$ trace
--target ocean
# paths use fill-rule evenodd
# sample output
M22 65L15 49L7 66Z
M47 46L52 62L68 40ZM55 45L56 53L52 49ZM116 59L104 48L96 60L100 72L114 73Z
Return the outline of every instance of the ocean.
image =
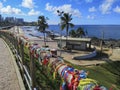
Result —
M87 31L87 36L89 37L93 37L102 38L104 34L104 39L120 39L120 25L75 25L74 27L69 29L69 31L73 29L75 30L79 27L82 27L83 28L86 33ZM53 32L58 34L62 33L63 34L61 35L66 35L66 30L64 30L61 32L60 26L58 25L49 25L49 28L46 30L49 30ZM28 32L28 28L23 28L23 30L27 33L31 33L36 36L43 36L43 34L37 31L35 27L30 27ZM32 32L30 32L31 29Z

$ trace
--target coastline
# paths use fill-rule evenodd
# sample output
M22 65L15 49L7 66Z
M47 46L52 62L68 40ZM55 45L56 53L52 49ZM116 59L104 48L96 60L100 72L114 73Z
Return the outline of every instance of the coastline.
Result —
M109 59L110 60L111 59L112 61L120 60L120 58L119 58L119 54L115 52L115 50L118 50L118 49L115 49L115 47L111 49L111 47L109 47L110 44L116 44L115 42L118 42L118 44L117 45L119 45L119 43L120 41L119 40L114 40L114 42L110 40L107 40L107 42L109 42L109 44L108 45L103 45L103 47L104 49L103 49L104 53L106 53L109 57L106 58L100 58L99 57L91 60L91 59L87 59L87 60L73 60L73 57L77 55L85 55L86 52L85 51L80 51L76 54L76 53L72 53L72 52L76 52L76 51L72 50L72 52L66 52L62 50L62 56L61 56L65 60L69 62L78 65L84 66L85 65L85 66L89 66L89 65L97 65L97 64L105 63L107 59L108 60ZM48 38L48 40L46 40L46 44L49 45L49 48L51 48L51 49L56 49L57 50L57 53L59 57L61 51L60 48L58 48L58 45L57 42L50 39L49 37L47 37ZM37 37L37 36L31 36L31 37L27 37L29 41L34 42L40 44L40 46L44 46L44 40L43 37L40 36L41 38ZM100 39L94 40L92 41L93 43L92 43L97 48L97 50L100 50L100 46L99 45L97 45L99 41L98 40L100 40ZM19 29L19 34L18 35L22 35L26 37L25 35L25 32L22 29ZM118 58L116 59L116 54ZM114 52L111 51L113 50ZM97 44L95 42L97 42ZM113 49L115 49L114 51ZM114 53L115 52L115 54ZM107 50L106 50L107 49ZM110 57L110 58L109 57ZM101 59L102 59L102 60ZM91 62L92 61L92 62Z
M107 62L105 61L109 59L114 59L114 57L110 58L102 58L102 59L98 57L99 58L92 59L92 61L91 63L91 59L83 60L73 60L73 57L80 54L82 55L82 52L84 56L85 54L85 52L83 51L78 52L77 54L73 53L72 52L76 52L77 51L71 50L73 51L71 52L67 52L66 52L62 50L62 57L64 60L74 64L84 66L95 65L103 63ZM58 50L57 51L57 53L59 56L61 51L59 47L58 49L58 46L57 42L52 40L48 37L47 36L48 40L46 40L46 44L49 45L49 48L54 49ZM42 38L40 38L37 36L30 36L32 37L27 37L30 42L34 42L40 44L40 46L44 46L44 39L40 36ZM103 51L107 54L108 54L109 57L111 55L112 57L112 52L110 48L111 47L106 47L106 45L102 46L106 49L106 48L109 50L105 51ZM25 36L26 38L24 31L21 29L19 29L19 33L20 31L19 35L21 35L21 34ZM94 46L98 47L99 50L100 47L99 46L94 44ZM95 40L94 43L96 42ZM107 41L110 42L112 41ZM100 40L99 38L98 40ZM115 60L116 62L116 59Z
M92 74L94 77L94 73L96 72L96 75L98 71L98 78L99 76L100 75L103 73L104 76L103 66L109 66L109 64L110 62L114 64L114 63L118 63L119 64L118 62L114 62L105 57L104 57L97 59L93 58L95 59L83 60L78 60L80 61L76 60L72 60L71 57L73 54L74 56L74 51L70 52L69 53L67 52L62 52L62 56L64 61L69 64L71 65L75 65L75 67L84 67L84 69L87 68L88 69L89 67L90 70ZM103 48L104 52L108 53L109 51L109 49L105 48ZM114 72L112 73L110 71L110 75L112 75L113 77ZM98 81L101 81L103 77L102 75L101 80L98 79ZM107 72L106 68L104 68L105 72ZM103 79L104 82L106 79L106 78L110 79L108 78L110 77L106 77L105 80ZM96 49L101 49L99 47ZM112 66L113 69L112 70L114 71L114 66L113 68ZM95 69L94 70L93 69L94 66ZM99 70L97 71L97 69L101 69ZM101 64L104 63L106 64ZM110 84L111 86L111 81ZM113 81L112 83L114 84ZM43 42L42 40L41 42ZM52 44L54 44L53 42ZM95 77L94 79L96 79ZM91 68L92 70L91 71ZM93 71L95 71L93 72L92 71Z

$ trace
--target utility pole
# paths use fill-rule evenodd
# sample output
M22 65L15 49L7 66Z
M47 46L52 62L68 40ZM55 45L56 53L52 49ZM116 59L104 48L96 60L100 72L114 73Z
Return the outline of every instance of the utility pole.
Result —
M102 31L102 36L100 46L100 51L102 57L103 48L103 44L104 36L104 31Z
M60 38L60 58L62 54L62 30L61 28L60 35L61 33ZM61 17L64 12L62 11L57 10L58 15L61 19ZM61 26L61 22L62 22L60 19L60 24Z

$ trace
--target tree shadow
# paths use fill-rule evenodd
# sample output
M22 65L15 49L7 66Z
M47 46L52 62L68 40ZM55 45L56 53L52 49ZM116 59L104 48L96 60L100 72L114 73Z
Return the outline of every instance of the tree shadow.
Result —
M100 66L104 68L116 76L116 83L114 83L118 86L119 86L119 87L118 87L116 87L120 89L120 86L118 85L120 85L120 61L114 61L111 60L107 61L107 63Z
M92 61L96 60L100 61L104 61L109 60L109 55L105 53L103 53L97 52L97 55L93 57L84 59L78 59L81 60ZM75 60L77 60L76 58Z

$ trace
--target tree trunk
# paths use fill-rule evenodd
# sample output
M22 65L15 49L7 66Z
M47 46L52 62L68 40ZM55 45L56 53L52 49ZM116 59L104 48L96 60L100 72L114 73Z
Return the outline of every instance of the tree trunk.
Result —
M67 23L66 32L67 33L66 40L66 46L67 48L67 43L68 35L68 31L69 27Z
M45 32L43 33L44 35L44 46L46 46L45 34Z

